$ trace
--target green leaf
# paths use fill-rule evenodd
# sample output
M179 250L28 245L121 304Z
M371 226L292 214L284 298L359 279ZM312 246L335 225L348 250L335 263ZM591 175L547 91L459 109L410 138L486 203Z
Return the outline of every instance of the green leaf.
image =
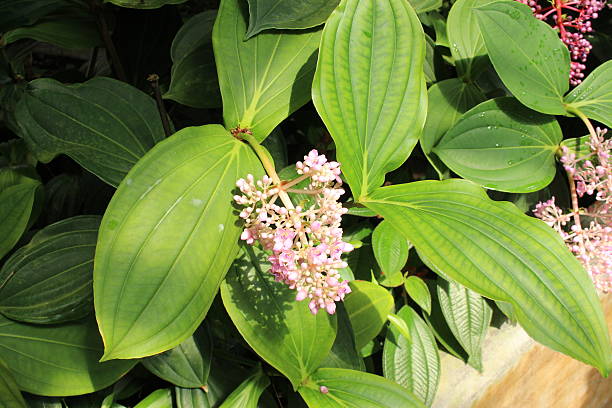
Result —
M270 385L270 381L261 368L261 366L258 366L255 372L245 380L243 382L239 387L234 390L220 406L220 408L257 408L259 399L266 388Z
M448 130L452 128L462 115L464 113L481 102L485 101L485 97L475 85L471 83L467 83L457 78L453 78L433 84L428 91L428 110L427 119L420 142L423 151L428 154Z
M400 286L403 282L402 269L408 260L408 256L411 245L390 223L383 221L374 229L372 236L372 246L375 257L381 269L381 272L386 281L392 281L398 283L390 285L382 281L381 284L388 286Z
M236 180L250 173L256 176L262 173L261 164L248 146L234 138L218 124L184 129L157 145L136 164L119 187L105 213L100 230L94 268L94 290L96 314L106 349L104 359L145 357L167 350L179 344L193 333L206 314L222 280L237 252L240 230L233 205L232 194Z
M352 292L347 295L344 302L354 331L356 346L359 351L380 332L387 320L388 314L393 311L394 305L394 300L388 290L374 283L363 281L353 281L349 283Z
M66 6L66 0L3 0L0 4L0 33L4 33L18 27L34 24L40 18L56 10Z
M154 391L136 405L135 404L134 408L173 408L171 389L159 389Z
M544 115L527 108L515 99L506 97L486 101L467 112L454 127L445 134L433 151L448 167L461 176L489 188L502 191L523 193L540 190L552 182L556 172L555 154L563 137L560 126L553 116Z
M336 309L337 323L337 332L335 340L330 352L319 367L340 368L344 368L365 371L365 364L356 347L353 331L350 320L343 303L339 302Z
M185 2L188 0L104 0L104 2L109 2L122 7L141 9L152 9L159 8L165 5L172 4L180 4Z
M154 145L165 137L159 115L154 101L139 90L119 81L108 78L98 77L82 84L64 85L52 79L40 79L30 82L28 90L18 105L16 114L23 131L22 135L39 160L47 163L60 153L67 154L84 167L112 186L117 186L132 166Z
M170 87L163 97L167 99L171 99L187 106L198 108L216 108L221 106L221 100L212 44L212 29L217 14L215 10L208 10L190 18L181 28L174 39L171 50L171 57L173 62Z
M451 53L454 59L459 76L468 80L474 80L483 72L487 65L488 61L487 52L474 10L479 7L490 2L490 0L458 0L452 6L448 15L447 24L447 32L449 40Z
M0 361L0 406L7 408L27 408L26 403L10 371L2 361Z
M7 254L15 245L28 226L35 198L40 185L38 181L26 178L18 184L6 188L0 192L0 258Z
M6 262L0 271L0 313L14 320L31 323L44 324L65 322L85 317L93 311L93 293L92 288L94 255L100 221L100 216L77 216L48 226L38 232L27 245L15 252Z
M372 374L348 369L330 368L321 368L314 373L309 382L300 387L299 392L310 408L343 408L348 407L371 408L402 408L425 407L419 399L404 388L385 378ZM328 392L321 392L321 387L326 387Z
M325 25L313 87L313 102L335 142L338 158L342 165L343 172L356 200L360 200L384 182L385 173L398 168L409 156L421 133L426 115L426 90L423 68L425 53L425 39L422 27L414 11L406 0L344 0L328 20Z
M177 386L188 388L198 388L206 385L210 369L212 353L212 339L205 325L201 325L192 336L183 341L179 346L160 354L146 358L141 361L144 366L155 375Z
M388 319L391 327L395 328L398 332L402 334L408 341L411 341L411 337L410 330L406 322L396 314L392 313L388 315Z
M26 403L29 408L65 408L61 398L53 397L45 397L33 395L26 395ZM112 408L117 408L113 406Z
M423 401L428 406L432 405L440 377L440 361L436 341L430 329L417 313L408 306L404 306L398 313L408 327L410 339L406 338L400 331L393 327L387 333L383 353L383 368L384 376L406 388Z
M423 13L438 9L442 6L443 2L442 0L410 0L409 2L418 14Z
M281 32L263 33L245 42L246 24L246 0L222 0L213 32L213 43L222 97L225 126L229 129L239 126L250 129L257 140L261 142L271 133L274 128L292 113L310 100L310 91L316 64L316 51L319 45L321 30L313 30L298 32Z
M568 251L560 237L543 222L525 215L512 204L490 200L482 189L470 182L462 180L424 181L381 188L374 193L365 204L391 222L414 244L424 262L434 270L488 298L505 301L512 304L519 322L531 337L549 347L596 367L605 375L611 370L612 353L607 329L600 304L593 284L576 258Z
M408 294L427 314L431 314L431 308L432 302L430 293L426 283L422 279L417 276L410 276L405 279L404 285L405 289Z
M300 29L311 28L323 24L332 12L338 5L341 0L248 0L249 6L249 26L246 35L246 39L250 38L267 29Z
M590 142L591 136L589 135L576 138L572 138L564 140L560 143L560 146L568 148L571 153L575 154L578 160L588 157L592 153L591 148L587 143Z
M566 96L565 100L568 112L573 113L572 110L578 110L589 118L599 121L609 127L612 127L612 61L606 61L589 74L586 79Z
M482 347L492 316L492 309L484 299L476 293L454 282L449 282L439 277L437 285L437 292L442 312L449 327L454 335L468 355L467 363L479 371L482 371Z
M0 316L0 357L7 365L20 389L35 394L49 396L66 396L83 394L93 392L111 385L132 368L138 361L116 361L104 363L97 363L101 356L103 347L95 321L91 319L84 322L72 323L55 326L30 325L12 321Z
M4 143L0 143L0 192L9 187L31 179L35 180L39 178L35 168L37 161L29 151L23 139L13 139Z
M474 10L479 24L490 59L503 82L516 98L525 105L539 112L551 114L566 114L562 96L569 88L570 57L568 49L559 38L557 33L547 23L534 18L529 6L515 1L501 1L487 4Z
M269 264L265 261L266 255L262 252L249 247L242 256L237 259L221 287L221 293L224 305L234 324L244 338L257 354L287 377L295 388L320 365L331 349L336 335L336 318L322 311L316 315L312 315L306 302L295 302L295 291L288 289L284 284L275 281L273 275L268 272Z

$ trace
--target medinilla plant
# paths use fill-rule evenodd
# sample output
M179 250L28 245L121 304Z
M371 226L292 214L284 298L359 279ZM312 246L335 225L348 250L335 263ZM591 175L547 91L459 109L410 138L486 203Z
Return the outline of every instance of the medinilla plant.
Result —
M605 126L612 126L612 66L603 40L612 18L603 1L551 2L458 0L451 4L424 0L107 0L11 0L0 3L0 126L0 407L35 407L420 407L433 405L440 376L440 352L450 354L483 372L482 345L493 315L518 323L534 340L593 367L606 377L612 368L612 348L599 297L612 286L611 161Z

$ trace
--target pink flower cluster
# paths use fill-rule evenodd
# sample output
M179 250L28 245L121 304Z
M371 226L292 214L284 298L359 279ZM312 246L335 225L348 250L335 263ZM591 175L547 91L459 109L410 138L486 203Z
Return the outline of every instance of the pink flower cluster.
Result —
M551 20L550 23L559 33L561 39L569 49L572 62L571 61L570 82L573 85L578 85L584 77L584 73L582 71L586 68L584 64L592 48L591 44L583 35L593 31L590 19L598 19L599 13L606 5L606 0L572 0L568 1L560 0L539 0L545 5L543 6L536 0L516 0L530 6L536 18L545 21Z
M535 216L543 220L558 232L571 250L586 268L597 288L605 292L612 290L612 224L609 211L612 206L612 162L610 158L610 152L612 148L612 140L606 140L604 136L607 131L598 129L588 143L591 153L584 157L577 158L567 147L563 147L563 155L561 160L568 174L572 178L571 182L575 183L576 196L595 195L596 202L585 210L574 211L569 213L564 213L560 208L556 206L554 197L543 203L537 204L534 212Z
M338 270L348 265L341 258L342 254L352 251L354 247L342 240L343 232L340 227L341 216L347 212L338 201L344 191L341 187L340 167L337 162L328 162L324 155L320 155L313 149L302 161L296 164L297 173L302 175L295 180L275 185L270 177L264 176L262 180L255 181L251 174L236 183L243 195L233 196L236 202L245 207L239 215L245 220L245 228L241 236L242 240L251 245L258 241L264 249L270 251L271 271L277 280L285 283L292 289L297 290L296 300L310 299L309 306L312 313L316 314L319 309L324 309L330 314L335 313L337 301L342 301L345 295L351 292L348 282L341 280ZM314 204L307 208L293 207L286 191L297 192L289 188L306 179L311 179L308 187L298 192L314 196ZM281 206L275 203L280 198L285 205Z

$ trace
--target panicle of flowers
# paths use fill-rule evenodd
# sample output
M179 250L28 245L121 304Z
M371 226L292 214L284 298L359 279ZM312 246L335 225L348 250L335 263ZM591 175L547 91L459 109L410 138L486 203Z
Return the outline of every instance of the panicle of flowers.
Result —
M341 258L342 254L352 251L354 247L342 240L343 231L340 227L342 215L348 211L337 201L345 191L341 188L340 169L339 163L333 161L329 162L324 155L320 155L313 149L303 160L295 165L300 178L276 185L268 175L256 181L251 174L236 183L243 195L234 195L234 200L244 207L239 216L245 220L245 228L240 238L251 245L258 241L264 249L270 252L271 271L277 281L283 282L297 291L296 301L308 299L310 311L315 315L319 309L324 309L330 314L335 313L336 306L335 302L343 300L346 294L350 293L348 282L341 279L338 270L348 265ZM308 187L298 192L314 196L314 204L305 209L300 206L293 207L286 191L292 192L291 187L310 178ZM283 205L276 204L280 197Z
M597 288L605 292L612 291L612 224L609 211L612 206L612 161L610 157L610 152L612 148L612 139L605 139L606 130L597 129L596 134L591 136L588 145L591 153L584 157L578 157L566 147L563 147L563 155L561 159L565 169L575 185L576 196L595 195L595 203L585 210L574 211L566 213L556 206L554 197L545 202L537 204L534 212L535 216L541 219L557 231L588 272ZM583 225L582 219L589 218L588 225Z
M559 33L560 38L569 49L571 58L570 81L573 86L580 84L584 76L585 63L592 47L584 35L593 31L591 20L598 18L600 12L606 5L606 0L516 0L530 6L536 18L550 23Z

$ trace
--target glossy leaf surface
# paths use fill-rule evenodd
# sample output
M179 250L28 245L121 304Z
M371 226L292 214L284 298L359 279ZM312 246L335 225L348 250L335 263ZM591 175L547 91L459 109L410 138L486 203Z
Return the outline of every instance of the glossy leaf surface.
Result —
M444 135L433 151L454 172L465 178L492 189L510 192L532 192L542 189L552 181L556 172L555 154L563 137L560 126L553 116L545 115L531 110L513 98L500 98L484 102L463 115L459 122Z
M270 384L270 380L259 366L256 371L243 382L239 387L234 390L220 406L220 408L257 408L259 399L261 395Z
M248 39L266 29L302 29L314 27L323 24L339 3L339 0L248 0L249 4L249 27L246 35Z
M331 408L357 407L362 408L401 408L425 407L419 399L404 388L393 382L377 375L347 369L329 368L321 368L315 372L308 383L300 388L299 392L310 408L324 407ZM320 390L323 385L329 391L323 394Z
M482 347L492 316L492 309L482 297L476 293L454 282L448 282L438 278L437 293L441 308L447 323L452 332L463 348L468 354L468 364L482 372Z
M41 184L38 181L30 179L26 179L18 184L6 188L0 192L0 258L7 254L14 246L28 226L37 190Z
M173 408L172 395L170 389L159 389L154 391L136 405L135 404L134 408Z
M94 255L100 221L99 216L77 216L48 226L39 231L28 244L17 251L7 260L0 271L0 313L12 319L25 322L43 324L66 322L84 317L93 312L93 293L92 288Z
M418 314L411 307L405 306L398 312L398 316L406 322L410 335L409 340L393 327L387 332L383 354L383 370L385 377L405 387L418 397L428 406L432 405L440 377L440 361L436 341L430 329Z
M284 284L275 281L273 275L268 271L269 267L264 253L251 248L246 248L242 256L237 259L221 287L221 293L224 305L234 324L247 342L261 357L287 377L295 388L320 365L331 349L336 335L337 319L322 311L312 316L306 301L299 302L295 301L295 291L288 289Z
M76 395L93 392L106 387L115 382L135 365L137 361L116 361L104 363L97 362L102 355L103 346L95 322L91 319L84 322L72 323L56 326L29 325L15 322L0 316L0 357L9 368L20 389L32 393L49 396L63 396Z
M404 0L344 0L332 14L325 25L313 88L313 102L335 142L338 156L343 172L356 200L360 200L371 191L383 184L385 173L397 168L406 160L421 134L426 114L426 90L423 68L425 53L425 39L421 24L411 6Z
M479 24L490 59L503 82L518 100L527 106L539 112L551 114L565 114L563 96L569 87L570 59L568 49L559 38L557 33L546 23L534 18L529 6L513 1L500 1L487 4L474 10Z
M316 51L319 45L321 31L317 30L290 32L281 31L264 33L245 41L247 11L242 0L222 0L213 32L213 43L223 103L224 125L229 129L239 126L250 129L257 140L262 141L270 134L275 127L292 113L310 100L310 91L316 64Z
M179 344L194 332L204 317L224 276L237 252L240 232L232 200L236 180L250 173L257 176L262 172L259 161L249 147L235 139L218 124L183 129L154 148L133 168L119 187L107 209L101 225L94 267L94 292L96 315L106 347L105 359L145 357L167 350Z
M470 182L461 180L425 181L381 188L365 204L391 222L414 244L422 259L430 268L487 297L511 303L519 322L531 337L547 346L596 367L603 373L609 372L612 364L609 335L598 298L592 283L580 264L567 249L558 235L544 223L525 215L512 204L490 200L482 189Z
M212 354L212 339L206 327L201 325L192 335L175 348L162 353L142 360L142 364L150 371L159 377L177 386L188 388L198 388L206 385L210 369Z
M601 122L607 126L612 128L612 61L607 61L599 66L584 79L582 83L571 91L565 98L566 103L570 106L570 109L577 109L590 118Z
M355 337L356 346L359 351L371 340L378 334L387 320L387 315L393 311L394 301L388 290L374 283L363 281L351 281L350 286L352 292L346 296L344 303L349 316Z
M133 165L154 145L165 137L158 111L153 100L145 94L129 85L109 78L98 77L82 84L64 85L52 79L39 79L31 82L27 91L17 107L17 117L23 128L23 135L29 147L41 161L48 162L60 153L67 154L88 170L113 186L117 186Z
M0 361L0 406L7 408L26 408L28 407L10 371L2 361Z

